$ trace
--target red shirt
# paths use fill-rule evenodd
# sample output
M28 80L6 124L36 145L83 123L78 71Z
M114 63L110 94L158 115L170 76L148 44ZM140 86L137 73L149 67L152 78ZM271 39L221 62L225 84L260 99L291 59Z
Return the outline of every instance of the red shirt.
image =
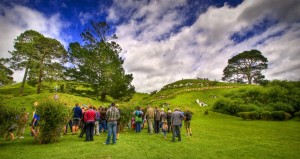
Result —
M95 121L96 113L94 110L90 109L89 110L85 112L84 118L84 122L94 122Z

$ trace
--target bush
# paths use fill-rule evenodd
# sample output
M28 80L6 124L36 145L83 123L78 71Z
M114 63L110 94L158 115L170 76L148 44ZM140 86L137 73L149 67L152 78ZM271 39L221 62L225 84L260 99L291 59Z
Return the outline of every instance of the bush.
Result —
M249 119L254 120L259 118L259 113L255 111L250 111L252 112L240 112L239 111L238 116L243 118L243 120L245 120Z
M293 114L295 117L300 117L300 111L297 112Z
M272 120L272 112L270 111L262 111L260 114L260 119L265 120Z
M273 103L269 105L274 111L282 111L291 113L293 111L293 107L288 104L280 102L276 102L278 103Z
M12 127L12 125L17 123L17 117L20 113L20 111L15 108L7 106L4 106L3 103L0 103L0 113L1 111L0 116L0 136L1 136L7 132L10 127L11 125Z
M51 100L47 100L40 103L36 110L36 113L40 116L39 127L40 125L39 143L45 144L54 142L58 141L61 132L63 127L68 121L68 117L69 113L67 107L62 103L58 101Z
M272 115L273 120L276 120L281 121L286 120L286 116L284 111L274 111L273 110Z
M239 112L237 115L242 118L244 119L242 120L246 120L249 119L249 112Z

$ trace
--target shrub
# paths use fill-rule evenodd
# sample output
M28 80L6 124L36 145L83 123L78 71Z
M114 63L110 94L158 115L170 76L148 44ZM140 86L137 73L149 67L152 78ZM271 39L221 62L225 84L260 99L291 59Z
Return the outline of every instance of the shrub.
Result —
M274 111L273 110L272 115L273 120L276 120L281 121L286 120L285 112L283 111Z
M254 120L259 118L259 113L255 111L250 111L252 112L240 112L239 111L238 116L243 118L243 120L245 120L249 119Z
M41 102L39 106L37 107L36 112L40 117L39 125L40 125L39 143L45 144L49 143L56 142L60 136L60 134L64 125L68 122L68 117L69 113L67 107L62 103L58 101L51 100L48 100Z
M237 115L242 118L244 119L242 120L246 120L249 119L249 112L239 112Z
M273 103L269 105L274 111L279 111L290 112L288 113L292 112L293 108L293 107L288 104L280 102L276 102L278 103Z
M259 113L255 111L251 111L253 112L249 112L249 119L250 119L254 120L259 118Z
M209 114L209 110L205 110L204 113L204 115L208 115Z
M1 111L0 116L0 136L1 136L7 132L10 127L11 125L12 127L12 125L17 123L17 117L19 113L20 115L20 111L15 108L7 106L4 106L3 103L0 103L0 113Z
M272 112L270 111L262 111L260 114L260 119L265 120L272 120Z
M132 113L135 109L128 106L121 106L120 108L119 106L120 113L120 117L121 131L123 131L123 130L131 119L132 115Z
M297 117L300 117L300 111L297 112L293 114L293 115Z

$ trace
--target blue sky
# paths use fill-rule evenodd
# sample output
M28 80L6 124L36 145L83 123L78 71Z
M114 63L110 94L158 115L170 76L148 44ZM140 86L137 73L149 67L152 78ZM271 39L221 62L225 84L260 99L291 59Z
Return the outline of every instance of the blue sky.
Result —
M275 79L300 80L300 0L248 0L244 1L238 0L223 1L207 0L84 0L54 0L50 1L36 0L1 0L0 5L0 28L1 32L0 41L0 57L9 57L8 50L13 50L13 40L24 31L31 29L38 31L48 37L57 38L67 49L69 42L81 41L80 34L90 20L107 21L113 28L118 37L117 41L122 48L121 56L125 59L123 67L127 73L132 73L134 77L133 83L139 92L150 92L156 90L171 82L182 79L202 77L212 80L220 80L228 59L237 54L247 50L258 49L269 59L269 69L263 72L269 80ZM24 71L17 71L14 75L14 80L21 81Z

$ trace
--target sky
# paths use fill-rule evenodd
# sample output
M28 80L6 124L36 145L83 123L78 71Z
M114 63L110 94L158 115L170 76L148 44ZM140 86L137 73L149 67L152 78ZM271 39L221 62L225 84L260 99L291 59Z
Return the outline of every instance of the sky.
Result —
M0 5L0 57L10 57L8 51L12 51L14 39L23 32L30 29L40 32L45 36L57 39L67 48L70 42L81 42L80 34L88 24L90 20L99 21L105 21L111 26L118 37L116 41L122 48L120 55L124 60L123 68L127 74L133 74L133 84L138 92L148 93L160 89L167 84L183 79L205 78L220 81L223 74L223 70L227 65L227 60L241 52L257 49L268 59L268 69L262 72L268 80L278 79L283 80L300 80L300 0L230 0L226 1L218 0L75 0L53 0L49 1L37 0L1 0ZM16 71L13 76L15 81L20 82L25 71Z

